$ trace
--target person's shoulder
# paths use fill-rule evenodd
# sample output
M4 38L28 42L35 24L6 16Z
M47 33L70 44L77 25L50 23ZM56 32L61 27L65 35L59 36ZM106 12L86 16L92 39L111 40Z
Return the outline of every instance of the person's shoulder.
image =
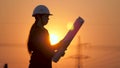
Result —
M42 27L38 27L36 30L41 33L48 33L48 30L46 28Z

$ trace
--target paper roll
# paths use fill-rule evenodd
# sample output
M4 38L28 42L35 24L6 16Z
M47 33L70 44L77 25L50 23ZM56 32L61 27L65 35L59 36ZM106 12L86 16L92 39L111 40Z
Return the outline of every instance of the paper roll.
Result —
M77 33L80 28L84 22L84 20L80 17L78 17L74 23L73 25L73 29L68 31L68 32L64 38L62 42L63 42L63 46L62 44L63 47L60 48L53 57L52 60L55 62L57 62L64 53L67 48Z

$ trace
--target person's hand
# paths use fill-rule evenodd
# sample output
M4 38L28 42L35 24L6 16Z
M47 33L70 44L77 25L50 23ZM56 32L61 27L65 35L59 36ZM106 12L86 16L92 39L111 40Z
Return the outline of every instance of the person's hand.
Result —
M65 51L61 56L63 57L65 55Z

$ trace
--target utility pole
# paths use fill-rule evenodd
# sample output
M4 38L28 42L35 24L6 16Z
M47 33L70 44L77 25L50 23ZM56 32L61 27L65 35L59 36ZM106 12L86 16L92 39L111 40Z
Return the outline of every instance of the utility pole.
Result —
M86 59L91 58L89 56L85 55L83 55L83 47L85 47L91 44L89 43L81 43L81 39L79 34L78 39L78 43L76 47L76 53L77 53L74 57L73 55L68 57L69 58L74 58L76 62L74 63L76 63L75 68L83 68L83 60Z
M83 56L83 47L87 47L86 46L90 44L88 43L81 43L81 39L79 34L78 39L77 52L77 68L83 68L83 59L88 59L90 57L88 56Z
M77 66L78 64L77 68L82 68L83 67L82 62L81 55L82 57L82 47L81 43L80 36L78 36L78 40L77 51L77 58L78 56L77 62Z

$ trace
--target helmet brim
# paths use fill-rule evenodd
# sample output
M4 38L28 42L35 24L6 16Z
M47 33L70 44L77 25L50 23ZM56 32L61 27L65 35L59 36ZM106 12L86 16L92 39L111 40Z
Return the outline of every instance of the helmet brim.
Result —
M35 14L31 16L34 17L37 15L47 15L52 16L54 14Z

